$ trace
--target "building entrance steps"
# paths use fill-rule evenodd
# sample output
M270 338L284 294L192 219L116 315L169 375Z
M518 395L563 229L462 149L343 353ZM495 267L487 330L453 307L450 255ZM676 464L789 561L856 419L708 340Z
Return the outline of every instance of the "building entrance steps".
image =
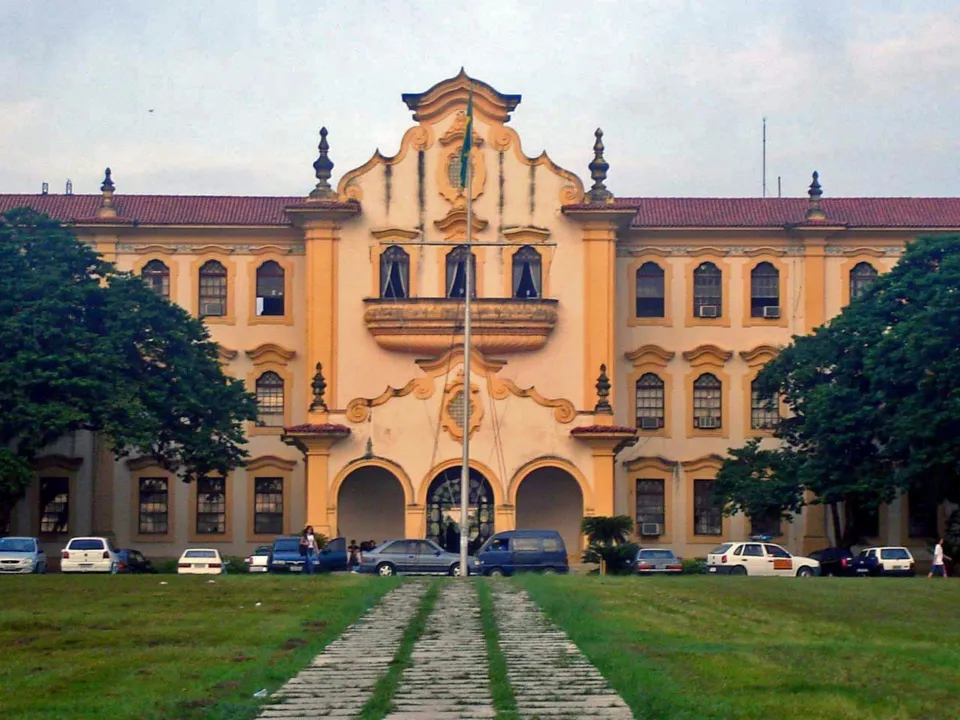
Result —
M524 591L510 589L504 584L498 582L494 588L495 617L499 632L499 643L506 662L508 678L514 692L519 718L561 719L601 718L631 720L633 712L593 665L564 633L554 626Z
M404 632L416 613L427 587L426 583L408 582L387 594L380 602L328 646L310 664L271 696L271 703L262 709L259 718L283 720L322 718L326 720L357 717L370 697L378 680L386 673L398 650Z
M455 580L444 583L421 637L413 648L410 666L404 671L393 701L394 711L387 715L387 720L448 720L493 719L495 715L491 697L487 654L476 587L474 581Z

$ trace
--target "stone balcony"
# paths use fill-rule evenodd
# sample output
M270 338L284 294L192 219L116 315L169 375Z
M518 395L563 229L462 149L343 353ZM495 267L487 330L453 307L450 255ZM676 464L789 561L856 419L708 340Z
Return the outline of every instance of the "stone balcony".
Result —
M464 301L452 298L365 298L364 320L367 328L380 346L391 351L436 356L463 342ZM471 303L472 336L470 345L486 355L536 351L544 346L558 319L557 299L476 298Z

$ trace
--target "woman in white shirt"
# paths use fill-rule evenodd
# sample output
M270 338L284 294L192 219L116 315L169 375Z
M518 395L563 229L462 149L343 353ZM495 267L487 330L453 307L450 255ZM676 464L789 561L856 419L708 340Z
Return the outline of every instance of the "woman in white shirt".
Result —
M302 534L300 542L300 552L304 559L304 571L308 574L313 574L313 569L317 553L319 549L314 530L312 526L306 526Z

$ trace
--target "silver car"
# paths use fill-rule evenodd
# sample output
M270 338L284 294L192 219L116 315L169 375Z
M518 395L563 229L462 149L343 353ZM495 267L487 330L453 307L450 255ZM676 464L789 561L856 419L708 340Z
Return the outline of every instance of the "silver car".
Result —
M37 538L31 537L6 537L0 539L0 574L20 574L35 573L42 574L46 572L47 564L45 553Z
M459 555L447 552L430 540L418 539L399 539L386 542L373 550L363 552L361 562L353 570L359 573L375 573L382 576L388 576L396 574L431 574L460 575ZM471 557L468 561L468 574L477 573L476 560Z

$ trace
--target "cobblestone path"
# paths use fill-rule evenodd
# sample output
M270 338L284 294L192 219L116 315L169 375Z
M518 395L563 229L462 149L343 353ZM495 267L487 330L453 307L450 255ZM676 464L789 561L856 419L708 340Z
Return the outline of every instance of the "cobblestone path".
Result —
M303 719L345 720L357 716L370 696L377 681L385 674L399 647L403 634L416 612L427 587L426 583L408 582L388 594L370 611L335 640L302 671L290 680L271 697L271 704L264 707L259 717L273 719Z
M513 591L498 583L494 588L495 615L499 631L501 649L506 661L508 677L516 698L518 714L522 718L560 719L599 718L632 720L632 711L567 636L553 625L524 591Z
M423 634L413 649L410 666L405 670L393 702L395 710L387 716L387 720L448 720L494 718L495 714L491 699L486 650L475 581L448 581L442 586Z

